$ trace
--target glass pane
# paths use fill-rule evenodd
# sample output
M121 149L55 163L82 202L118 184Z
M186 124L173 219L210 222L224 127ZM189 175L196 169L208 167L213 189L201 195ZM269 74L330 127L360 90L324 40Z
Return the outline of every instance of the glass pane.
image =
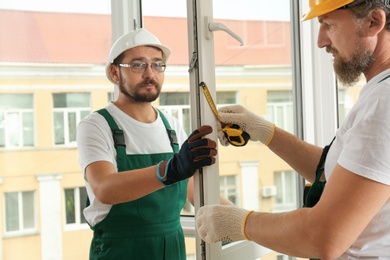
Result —
M81 117L80 120L82 120L82 119L90 114L90 111L83 111L82 109L81 113Z
M6 220L5 218L6 224L6 232L17 231L20 229L19 224L19 205L18 194L17 192L14 192L10 193L6 193L5 196L5 211Z
M23 113L23 119L22 117L23 123L23 145L26 146L34 146L34 118L33 120L34 114L31 112L27 112Z
M72 112L68 113L68 120L69 138L69 142L75 142L76 140L76 129L77 123L76 119L76 114L75 112Z
M0 110L4 109L27 108L32 109L33 107L33 96L30 94L0 94ZM19 102L15 102L16 99Z
M274 176L274 182L277 190L277 194L275 198L275 203L278 204L282 204L283 202L284 193L283 190L283 182L282 173L280 172L276 172Z
M60 94L54 94L53 97L53 102L54 108L69 108L74 107L72 108L83 107L89 107L90 105L90 94L88 93L62 93Z
M241 47L239 42L227 33L214 33L217 96L220 90L228 89L236 93L237 99L233 102L240 104L254 113L274 123L279 127L294 133L293 123L295 120L292 108L295 104L292 97L293 90L291 41L290 26L290 1L286 0L276 1L254 1L250 0L236 1L213 0L214 21L226 25L243 39L244 43ZM237 172L237 190L239 184L252 186L248 187L243 186L236 205L250 205L250 209L266 212L287 211L287 207L280 208L278 204L293 204L296 209L298 203L295 192L295 183L277 172L286 172L292 170L283 161L274 154L264 145L258 143L250 142L244 147L224 146L220 145L218 151L220 176L225 176L232 172ZM275 188L278 190L276 196L262 196L262 190L271 190ZM258 196L254 198L252 194L246 191L256 188ZM258 162L257 166L245 165L244 161ZM276 259L277 253L271 253L266 259ZM253 174L244 174L249 172Z
M236 104L237 102L237 92L227 92L219 91L216 96L216 104L220 105L225 104Z
M68 93L67 96L67 103L68 107L90 107L90 94L88 93Z
M5 118L4 113L0 112L0 147L5 147Z
M8 138L9 145L15 147L15 146L19 146L19 134L20 134L19 130L21 129L20 124L19 117L19 113L15 112L11 112L13 113L8 113L6 119L7 138Z
M66 217L66 224L71 224L76 223L75 210L75 202L74 189L65 189L65 199Z
M189 108L185 108L182 110L183 114L183 127L185 131L187 134L188 136L191 132L191 121L190 116L191 116L190 112L191 113Z
M66 93L63 93L59 94L53 94L53 107L56 108L63 108L67 107L67 104Z
M189 94L188 92L182 93L175 93L169 92L167 93L161 93L160 95L159 102L160 100L160 105L189 105Z
M62 112L54 112L54 128L55 140L55 144L65 144L65 124L63 114Z
M84 216L83 211L86 205L87 198L87 194L86 189L85 187L81 187L80 189L79 187L80 195L80 208L81 218L80 222L83 223L87 223L87 222Z
M24 192L22 193L23 205L23 225L24 229L30 229L35 227L35 216L34 205L35 207L34 198L34 192Z

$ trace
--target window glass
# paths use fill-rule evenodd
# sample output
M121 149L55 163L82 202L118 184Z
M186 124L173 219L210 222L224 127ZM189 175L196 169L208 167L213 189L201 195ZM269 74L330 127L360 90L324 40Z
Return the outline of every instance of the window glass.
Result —
M172 115L178 119L181 124L188 135L191 133L190 103L189 98L189 92L161 92L159 100L159 109L168 113ZM235 104L237 99L236 92L226 92L222 91L218 92L217 99L217 106L223 104Z
M364 85L365 81L363 77L355 86L349 87L344 86L340 83L336 84L338 85L338 92L337 90L338 98L338 121L339 125L341 124L347 115L354 104L356 103L359 96L360 91Z
M267 91L267 113L264 117L273 122L279 127L294 134L294 122L293 117L290 116L293 114L293 102L292 91Z
M189 92L182 93L174 92L164 92L160 94L159 102L160 100L160 106L169 105L189 105Z
M0 94L0 147L11 148L29 147L34 146L34 128L33 95L29 94ZM14 101L18 99L18 103Z
M53 106L54 128L55 144L58 145L71 144L75 144L76 140L76 128L78 123L83 118L90 113L90 93L61 93L59 94L53 94Z
M221 176L220 179L220 190L221 196L225 197L238 206L240 206L239 195L239 188L238 190L239 185L237 183L237 176L235 175L231 175L229 176Z
M65 189L65 204L66 210L66 224L76 223L75 203L75 200L74 189Z
M87 93L61 93L59 94L54 94L53 97L53 102L54 108L85 108L85 107L89 108L90 106L90 95Z
M219 91L216 96L216 103L217 107L218 105L235 104L237 103L238 96L237 98L237 92L235 91Z
M243 45L241 46L238 40L225 32L214 31L217 97L221 91L232 91L238 97L233 102L243 106L252 112L274 123L278 126L290 132L295 134L295 123L294 106L299 105L294 103L293 93L292 62L291 45L292 41L290 17L290 1L285 0L279 1L231 1L215 0L213 3L214 21L225 25L242 39ZM269 150L265 145L250 141L245 147L219 146L219 170L220 178L235 175L237 180L234 184L239 194L237 204L249 210L259 210L265 212L280 212L295 209L298 205L296 193L296 174L288 165ZM277 253L271 253L263 258L272 259L277 259ZM221 181L220 190L225 190L225 183ZM249 191L258 190L255 196Z
M296 194L296 178L293 171L279 171L274 174L276 190L275 203L274 211L287 211L296 208L296 203L297 205L296 198L297 198Z
M22 193L23 209L23 224L24 228L29 229L34 228L35 226L35 218L33 217L35 214L34 194L33 192L24 192Z
M6 221L6 232L18 231L20 229L19 216L19 206L18 193L16 192L11 192L13 193L9 193L5 194L5 207L6 213L5 211Z
M35 201L34 192L30 191L28 192L15 192L5 193L5 205L6 213L5 211L6 220L5 218L6 226L6 233L16 232L23 235L23 231L28 231L35 228Z
M76 188L69 188L64 190L65 196L65 206L66 220L66 224L81 224L86 223L85 216L84 218L83 212L83 208L84 210L86 204L87 198L86 188L84 187L80 187Z

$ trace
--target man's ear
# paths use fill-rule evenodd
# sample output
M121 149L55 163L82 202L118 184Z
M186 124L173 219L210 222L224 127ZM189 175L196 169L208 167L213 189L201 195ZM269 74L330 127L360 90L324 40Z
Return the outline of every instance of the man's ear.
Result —
M374 36L378 34L385 28L386 20L386 16L384 11L380 9L376 9L372 11L367 19L368 19L369 25L368 30L367 32L368 36Z
M113 81L114 80L116 83L119 82L119 69L117 65L113 64L111 64L109 68L109 73Z

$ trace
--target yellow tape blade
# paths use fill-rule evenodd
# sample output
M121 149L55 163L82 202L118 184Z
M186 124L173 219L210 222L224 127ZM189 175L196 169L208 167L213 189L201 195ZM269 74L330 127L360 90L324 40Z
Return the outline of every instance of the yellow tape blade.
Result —
M210 106L216 118L219 119L218 114L218 112L216 106L214 102L207 86L206 83L202 82L199 85L202 87L204 95L205 95L206 99Z

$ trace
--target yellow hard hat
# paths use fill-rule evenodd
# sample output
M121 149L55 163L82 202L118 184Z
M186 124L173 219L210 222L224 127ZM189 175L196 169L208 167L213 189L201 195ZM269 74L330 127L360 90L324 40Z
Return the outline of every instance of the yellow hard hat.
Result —
M309 0L309 5L310 9L308 13L307 13L302 17L302 21L305 21L322 15L333 11L344 6L353 2L355 1L353 0Z

